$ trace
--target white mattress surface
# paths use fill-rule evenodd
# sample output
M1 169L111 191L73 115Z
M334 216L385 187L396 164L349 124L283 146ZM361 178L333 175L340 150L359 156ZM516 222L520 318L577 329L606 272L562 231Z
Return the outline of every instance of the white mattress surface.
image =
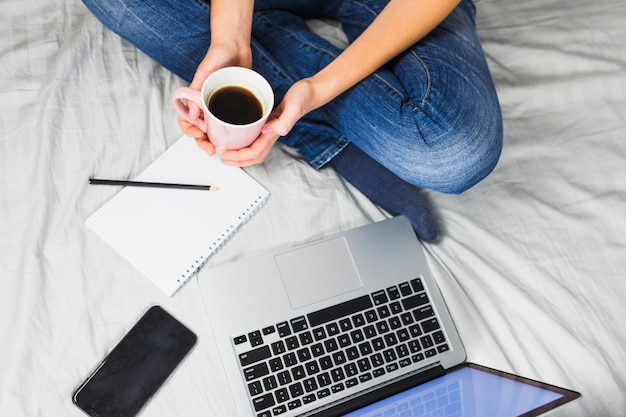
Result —
M117 192L117 188L88 186L87 179L93 175L132 179L181 136L169 94L184 83L106 29L76 0L42 0L32 3L4 2L0 16L0 359L0 416L82 416L71 400L71 393L149 306L159 303L198 334L199 344L144 411L145 416L233 416L233 407L196 280L211 280L211 267L388 217L329 168L316 172L292 150L278 145L264 164L246 170L273 193L267 204L209 262L179 293L169 299L86 228L83 221ZM440 221L441 238L425 248L471 361L580 391L583 397L555 412L559 416L625 416L626 412L626 52L626 4L623 0L477 1L479 31L500 98L504 115L505 144L501 162L490 177L461 196L425 192ZM335 27L313 21L316 30L342 41Z

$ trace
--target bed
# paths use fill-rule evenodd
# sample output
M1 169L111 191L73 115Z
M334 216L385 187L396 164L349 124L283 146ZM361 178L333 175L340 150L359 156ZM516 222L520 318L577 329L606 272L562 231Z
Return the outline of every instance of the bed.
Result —
M93 187L86 180L93 174L132 179L181 136L169 94L184 83L106 29L76 0L43 0L28 3L4 2L0 19L0 336L0 416L82 416L70 400L74 389L151 304L161 305L197 333L200 343L144 411L145 416L233 416L233 407L198 285L199 280L210 280L212 267L389 217L329 168L317 172L288 147L276 146L265 163L245 170L272 192L269 201L173 298L165 295L86 228L83 221L118 192L116 187ZM424 247L471 361L580 391L583 397L555 411L558 416L626 416L626 76L626 3L622 0L478 1L478 27L504 113L505 141L502 157L493 174L461 196L424 191L439 221L440 239ZM311 21L312 28L339 43L344 40L333 22Z

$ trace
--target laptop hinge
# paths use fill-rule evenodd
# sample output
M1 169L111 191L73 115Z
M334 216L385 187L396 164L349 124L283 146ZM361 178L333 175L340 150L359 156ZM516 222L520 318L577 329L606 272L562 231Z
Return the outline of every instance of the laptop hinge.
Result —
M439 361L426 367L418 369L407 376L405 375L377 385L338 401L302 414L301 416L312 417L338 417L401 392L412 387L422 384L446 374L445 370Z

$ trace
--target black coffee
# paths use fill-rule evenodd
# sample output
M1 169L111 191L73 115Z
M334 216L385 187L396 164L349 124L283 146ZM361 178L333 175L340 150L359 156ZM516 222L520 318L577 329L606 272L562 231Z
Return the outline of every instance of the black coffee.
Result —
M262 105L253 93L241 87L233 86L224 87L215 92L210 98L208 104L208 108L211 113L222 121L232 124L239 125L243 125L255 122L261 118L263 113Z

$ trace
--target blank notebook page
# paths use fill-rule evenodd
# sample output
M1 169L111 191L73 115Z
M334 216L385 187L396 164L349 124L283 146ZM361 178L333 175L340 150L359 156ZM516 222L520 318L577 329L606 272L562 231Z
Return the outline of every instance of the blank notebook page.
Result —
M193 138L183 136L134 180L141 181L214 185L219 189L215 191L155 188L125 187L116 195L86 220L86 225L169 296L173 295L206 261L256 210L269 197L269 192L240 168L223 165L219 157L211 157L198 148Z

